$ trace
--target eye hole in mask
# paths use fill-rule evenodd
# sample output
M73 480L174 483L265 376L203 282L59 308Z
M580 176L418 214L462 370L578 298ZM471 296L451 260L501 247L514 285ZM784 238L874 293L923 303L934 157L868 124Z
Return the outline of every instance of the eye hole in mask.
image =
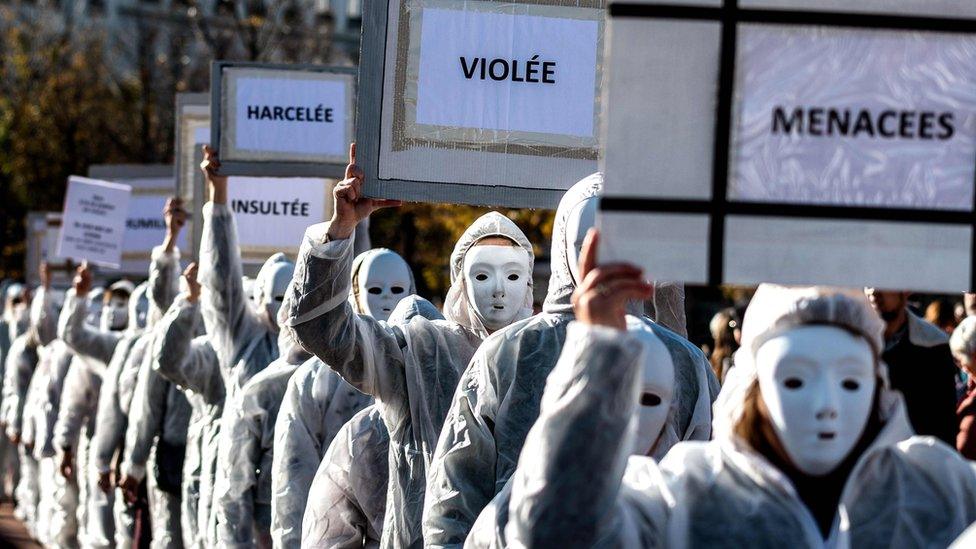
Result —
M377 287L371 287L367 290L369 294L377 295L382 293L382 292L381 288Z
M853 392L855 392L860 389L860 384L857 380L851 379L847 379L842 382L842 387L846 390Z
M508 280L513 281L518 281L520 278L521 277L517 274L511 274L508 276Z
M395 286L391 288L391 292L395 295L399 295L405 292L404 288L397 286Z
M787 388L793 390L800 389L803 385L803 381L797 378L789 378L783 381L783 385Z
M640 398L640 405L643 406L655 407L660 405L662 402L661 396L651 393L643 393Z
M283 302L284 296L276 296L275 298L274 296L274 301L279 302Z

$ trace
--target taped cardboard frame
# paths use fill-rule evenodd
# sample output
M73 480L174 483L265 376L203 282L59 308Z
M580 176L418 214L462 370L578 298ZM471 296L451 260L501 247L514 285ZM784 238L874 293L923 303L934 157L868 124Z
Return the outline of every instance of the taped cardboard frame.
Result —
M224 86L223 70L227 68L239 68L275 71L322 73L351 76L353 80L349 109L350 117L346 124L351 124L351 128L347 128L348 135L355 135L357 120L355 108L357 92L356 69L349 67L320 66L303 64L281 64L227 61L214 61L211 65L211 145L218 149L223 149L222 120L222 105L227 104L223 100L228 90ZM221 157L221 172L225 175L236 175L262 177L312 177L341 178L345 174L346 160L333 162L260 160L246 161L227 159Z
M740 24L772 24L808 27L828 27L873 30L892 30L976 34L976 19L966 19L926 16L893 15L889 13L856 13L837 11L753 8L740 8L737 0L725 0L720 6L680 5L632 0L611 3L608 9L609 19L645 19L716 22L721 24L721 35L711 193L711 199L679 199L620 196L604 197L599 205L602 213L643 213L667 215L705 215L708 223L707 262L707 285L719 285L725 282L727 218L873 221L903 224L921 224L934 227L969 227L971 238L969 264L970 290L976 290L976 192L973 204L964 211L878 207L794 204L737 201L728 200L728 182L732 141L737 35Z
M203 202L203 177L198 167L202 159L194 162L199 151L187 151L186 148L194 144L192 133L196 126L205 124L208 129L210 125L210 95L206 93L178 93L176 97L174 159L176 179L176 195L184 200L184 206L188 214L187 224L184 229L188 235L188 249L182 251L183 255L193 261L197 259L200 239L202 232L202 223L199 207Z
M357 104L357 162L364 167L366 178L364 190L367 196L427 203L449 203L518 208L555 208L566 190L561 189L498 185L474 184L394 178L380 179L380 160L383 138L384 85L386 81L387 39L391 2L395 2L403 11L403 0L375 0L364 4ZM394 107L393 117L394 133L400 132L401 140L394 139L394 149L399 144L423 145L414 138L405 137L405 109ZM602 7L605 0L527 0L526 4L552 6ZM585 152L571 154L568 150L559 152L556 156L595 160L596 156ZM470 146L459 145L459 149L498 152L493 145L475 144ZM405 17L401 17L397 32L397 38L405 40L409 29ZM403 69L394 74L396 89L404 90ZM401 57L406 53L399 47L394 54ZM509 2L498 0L500 6ZM566 187L576 182L570 180ZM589 174L579 174L580 178Z

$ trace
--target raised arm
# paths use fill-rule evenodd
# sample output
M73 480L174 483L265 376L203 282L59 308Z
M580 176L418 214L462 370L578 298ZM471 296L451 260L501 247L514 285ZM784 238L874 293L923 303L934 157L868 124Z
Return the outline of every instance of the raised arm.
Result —
M58 324L58 335L75 352L86 357L97 360L106 365L110 362L117 345L121 338L121 334L116 332L104 332L89 326L85 323L87 312L86 298L91 286L91 274L86 265L79 267L73 283L73 291L69 291L67 295L65 305L61 313Z
M154 341L152 367L156 369L161 376L182 388L191 390L200 395L210 404L217 404L223 401L225 391L224 382L216 355L208 337L194 338L200 326L199 302L200 286L196 279L197 265L193 262L183 273L190 290L176 299L156 328L156 337Z
M239 351L249 343L247 339L254 333L250 326L260 322L250 310L243 288L241 259L238 243L236 223L227 202L227 178L216 173L219 168L219 162L214 151L206 147L205 158L201 165L211 189L211 200L205 204L202 210L204 222L200 246L199 268L199 280L202 286L201 305L208 335L212 338L213 346L224 365L234 362Z
M164 208L163 214L167 229L166 236L162 245L156 247L152 250L148 282L148 296L150 305L149 318L153 321L158 321L169 308L178 292L178 283L180 272L180 253L176 245L179 234L186 221L187 214L183 207L182 199L174 197L168 199ZM150 321L150 326L156 323Z

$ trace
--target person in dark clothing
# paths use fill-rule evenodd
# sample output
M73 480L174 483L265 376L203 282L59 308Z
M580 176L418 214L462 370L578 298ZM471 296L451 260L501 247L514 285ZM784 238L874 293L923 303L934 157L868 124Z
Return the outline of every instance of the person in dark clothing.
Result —
M890 385L904 395L910 421L917 434L935 436L955 448L958 429L956 415L956 393L955 384L956 366L951 354L945 332L911 312L907 306L909 293L876 290L868 287L866 294L874 307L885 322L885 349L881 357L888 366Z

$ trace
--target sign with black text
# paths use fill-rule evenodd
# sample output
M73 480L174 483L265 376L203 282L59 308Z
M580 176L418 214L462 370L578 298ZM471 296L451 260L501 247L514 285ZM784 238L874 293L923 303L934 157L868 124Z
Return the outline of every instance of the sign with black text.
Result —
M74 176L70 176L68 183L56 256L79 260L87 260L92 263L116 268L120 266L126 227L125 228L131 190L130 186Z
M817 284L947 292L976 289L976 189L976 4L960 3L953 7L902 0L849 5L835 0L743 0L725 8L652 2L617 3L610 7L611 42L608 55L606 183L598 222L605 234L600 260L637 262L654 279L714 284Z
M305 176L311 175L339 176L347 163L349 143L354 141L355 70L350 68L315 67L215 62L212 71L213 103L214 107L211 136L220 153L222 172L231 175Z
M366 192L371 196L396 199L524 207L555 207L563 191L596 170L600 146L600 95L603 73L604 4L602 0L540 2L524 0L503 3L484 0L383 0L368 5L366 16L375 24L364 27L360 68L358 160L366 172Z

